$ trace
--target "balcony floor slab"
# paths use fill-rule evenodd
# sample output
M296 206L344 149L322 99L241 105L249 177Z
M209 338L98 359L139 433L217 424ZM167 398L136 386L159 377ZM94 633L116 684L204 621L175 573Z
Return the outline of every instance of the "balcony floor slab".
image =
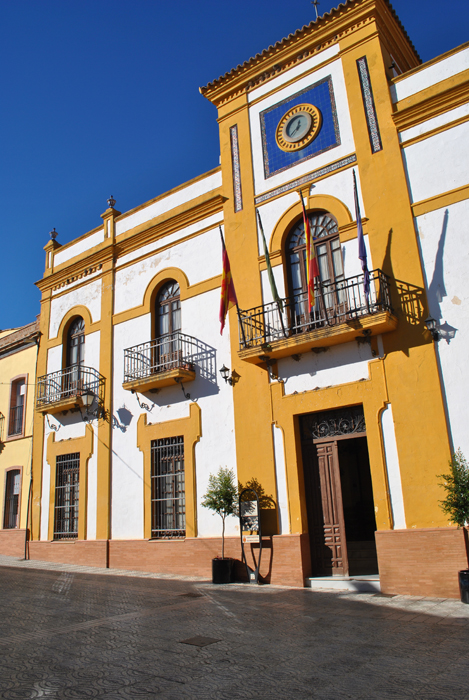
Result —
M196 375L194 370L182 368L177 368L172 370L166 371L129 381L123 383L123 388L130 391L134 390L142 393L144 392L162 388L166 386L170 386L181 382L186 383L194 380Z
M263 344L259 344L254 346L239 350L238 354L241 359L254 364L262 364L267 356L272 359L279 359L307 352L314 348L329 347L349 342L358 338L363 339L365 330L367 336L374 336L392 331L397 328L397 318L388 311L359 317L340 324L315 329Z

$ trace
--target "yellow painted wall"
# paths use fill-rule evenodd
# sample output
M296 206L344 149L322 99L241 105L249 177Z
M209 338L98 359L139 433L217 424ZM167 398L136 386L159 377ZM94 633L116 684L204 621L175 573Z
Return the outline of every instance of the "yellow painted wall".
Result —
M19 525L22 529L26 526L27 504L30 480L32 449L32 435L35 395L35 380L37 347L35 345L0 359L0 411L5 417L3 435L4 442L0 447L0 511L1 515L0 528L3 528L3 523L5 495L6 470L15 467L22 467L22 478L20 500L20 520ZM8 438L8 430L11 384L11 379L20 375L28 375L27 381L25 405L24 430L23 436L19 437ZM9 334L3 334L4 337Z
M350 16L347 30L338 35L356 150L357 164L367 219L367 228L374 267L379 267L392 278L392 299L399 322L397 330L383 335L385 357L370 364L370 381L301 394L301 398L283 397L283 385L273 385L271 394L266 369L238 360L238 326L235 309L230 312L232 363L241 378L233 389L237 447L238 472L241 480L255 475L270 493L275 493L275 476L271 429L272 420L281 428L284 436L291 526L292 533L304 532L307 528L302 478L301 451L295 415L358 403L364 406L378 529L388 529L392 524L379 414L388 401L392 404L408 527L445 526L447 522L437 504L442 496L437 477L448 462L450 451L441 387L433 344L422 323L427 315L424 280L397 131L394 123L384 56L390 51L401 58L406 68L417 66L417 61L399 28L390 22L385 32L379 14L388 12L381 0L357 6L356 15L374 5L380 10L352 28L352 9L343 10ZM240 85L246 78L242 72L234 76L231 95L228 84L214 88L213 101L218 102L224 195L227 199L224 210L226 242L240 307L246 309L262 304L255 218L253 176L247 95ZM363 56L367 58L383 149L372 155L356 61ZM234 213L230 127L235 123L238 127L243 209ZM286 43L284 53L277 51L258 71L269 71L268 61L281 66L290 49ZM310 41L312 49L321 41L319 30L311 32ZM276 240L282 240L284 232L279 230L275 229ZM311 158L311 171L316 168ZM301 39L303 50L307 44Z

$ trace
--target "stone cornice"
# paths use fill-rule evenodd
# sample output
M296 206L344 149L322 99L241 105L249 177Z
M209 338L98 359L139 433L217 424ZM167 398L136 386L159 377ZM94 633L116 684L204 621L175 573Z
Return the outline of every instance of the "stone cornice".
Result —
M347 2L282 40L206 86L200 88L200 92L218 107L246 91L254 88L266 81L271 79L306 59L343 39L357 29L375 21L389 42L391 38L402 47L402 55L407 54L407 61L414 65L421 62L419 57L397 16L388 0L348 0Z
M35 283L42 293L48 290L57 290L82 280L86 282L87 275L94 275L88 279L93 281L100 278L102 274L94 274L100 272L106 263L116 264L117 259L140 248L153 241L178 231L222 211L225 199L219 189L216 194L204 195L196 206L191 201L175 209L175 214L169 217L166 213L149 222L145 222L138 227L120 235L115 242L109 239L89 250L55 268L54 272Z
M115 257L119 258L153 241L194 224L219 212L223 212L223 204L226 198L222 195L219 189L216 194L208 197L195 206L190 202L179 207L180 211L170 217L165 213L155 219L119 236L115 245Z
M56 268L54 272L35 283L42 293L48 290L55 290L73 283L88 275L101 270L106 262L112 259L113 255L113 247L111 243L106 241L104 244L100 244L90 251L86 251L72 260L70 263L63 263L63 266ZM89 279L93 280L98 279L98 275Z
M466 103L469 98L469 69L446 80L431 86L431 89L425 90L395 105L396 109L392 116L396 127L401 131L412 127Z

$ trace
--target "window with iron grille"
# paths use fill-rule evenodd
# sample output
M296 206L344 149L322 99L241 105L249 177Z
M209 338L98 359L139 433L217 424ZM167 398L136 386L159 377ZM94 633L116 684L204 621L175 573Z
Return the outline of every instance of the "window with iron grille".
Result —
M4 521L3 525L4 529L13 529L19 527L19 502L21 479L21 474L19 469L12 469L7 472L4 514Z
M79 478L80 457L79 453L64 454L56 457L56 475L55 498L54 521L54 539L76 539L78 534Z
M156 538L176 538L185 537L185 485L184 462L184 441L183 436L167 438L152 441L151 446L151 537Z

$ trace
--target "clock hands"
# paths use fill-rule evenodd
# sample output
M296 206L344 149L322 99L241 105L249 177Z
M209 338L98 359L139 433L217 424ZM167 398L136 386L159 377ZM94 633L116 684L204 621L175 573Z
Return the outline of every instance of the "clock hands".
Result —
M293 136L301 127L301 120L302 119L298 118L297 124L295 129L290 133L290 136Z

